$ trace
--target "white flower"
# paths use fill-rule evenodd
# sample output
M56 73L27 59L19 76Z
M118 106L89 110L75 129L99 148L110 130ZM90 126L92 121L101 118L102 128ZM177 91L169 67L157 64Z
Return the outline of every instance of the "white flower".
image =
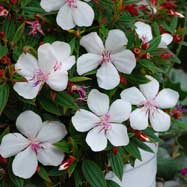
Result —
M17 82L14 86L14 90L21 96L27 99L31 99L35 98L40 90L44 83L48 84L50 88L56 91L62 91L67 88L68 78L68 71L75 63L75 56L70 56L71 50L69 44L62 42L57 41L52 44L45 44L39 47L38 52L38 61L35 57L28 53L24 54L24 53L19 57L18 61L15 65L16 71L25 78L28 82Z
M151 41L153 38L151 26L142 22L139 21L135 23L135 25L136 29L135 27L136 32L141 40L142 40L143 43L147 43ZM173 36L167 33L165 33L161 35L161 41L158 47L159 48L167 48L167 47L173 40Z
M76 130L80 132L84 132L89 131L86 137L86 141L92 150L96 152L104 150L107 146L107 138L113 146L126 146L129 142L129 138L127 132L127 128L121 123L128 119L130 115L131 109L131 105L127 102L120 99L113 102L109 108L109 97L95 89L94 89L89 93L87 102L89 108L92 112L82 109L76 113L72 118L72 123Z
M26 179L32 177L36 170L38 165L38 160L42 164L46 166L57 166L64 160L64 154L52 145L64 138L67 133L65 126L59 122L55 121L46 121L42 123L40 116L35 113L31 111L25 111L18 116L16 123L17 129L23 134L17 133L10 133L4 136L2 140L0 149L0 153L2 157L7 158L16 155L13 161L12 166L13 173L17 176Z
M56 19L57 23L62 29L67 30L74 28L76 25L82 27L82 26L86 26L87 27L92 25L94 18L94 12L92 8L86 3L79 0L41 0L40 6L47 12L58 10L59 10L58 14ZM91 1L89 0L85 0L86 2Z
M121 94L121 98L129 102L133 105L135 105L141 107L136 109L131 113L130 118L130 124L133 129L142 130L147 128L148 124L148 117L152 126L155 131L160 131L160 132L168 130L170 126L171 120L169 115L161 110L160 109L172 108L173 107L177 104L179 98L179 94L175 91L167 88L163 89L159 92L159 83L157 80L150 76L146 76L150 81L149 83L139 85L140 89L140 90L135 87L132 87L124 90Z
M100 66L96 74L99 87L109 90L115 88L120 82L120 77L118 72L130 74L132 72L136 65L136 59L133 53L129 50L125 49L125 45L129 42L128 41L125 34L120 30L115 29L117 30L110 30L104 46L102 41L101 39L96 32L93 32L83 37L80 41L80 45L81 45L86 49L88 53L81 56L79 58L77 62L77 71L79 75L81 75L95 69L99 66Z

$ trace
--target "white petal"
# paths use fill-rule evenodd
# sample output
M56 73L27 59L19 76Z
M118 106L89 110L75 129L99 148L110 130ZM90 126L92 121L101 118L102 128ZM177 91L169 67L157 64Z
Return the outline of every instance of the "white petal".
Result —
M121 98L129 102L133 105L140 105L145 101L145 97L143 95L140 91L140 90L135 87L130 87L132 88L128 88L122 91L120 95L121 95Z
M78 0L77 3L77 8L73 9L72 11L73 17L75 24L81 27L83 26L87 26L87 27L92 25L94 18L94 12L92 8L86 3Z
M99 55L88 53L86 54L84 54L78 58L77 63L77 71L79 75L81 75L88 72L93 70L96 69L99 65L102 59L103 58Z
M142 22L139 21L135 23L135 25L136 29L135 29L140 39L146 43L153 39L151 26Z
M41 163L45 166L57 166L61 164L61 163L64 159L64 153L52 145L48 144L42 144L42 149L40 149L37 153L37 157L40 163Z
M90 131L89 131L86 137L86 141L88 145L89 145L92 150L92 151L97 152L104 150L107 146L107 139L105 133L105 131L101 129L104 127L99 126L94 128Z
M72 117L72 121L73 125L77 131L81 132L85 132L91 129L96 126L99 121L100 123L100 119L97 116L90 112L83 109L80 109L82 110L76 112L74 116Z
M30 146L27 149L17 154L13 161L12 165L12 169L14 174L15 175L22 178L26 179L31 178L36 171L38 162L37 161L36 155L32 150Z
M41 0L40 6L47 12L58 10L62 7L65 2L65 0Z
M99 116L105 115L108 112L109 108L109 97L105 94L102 93L95 89L92 89L88 95L87 103L89 108L91 111Z
M118 70L118 71L123 73L130 74L132 72L136 65L136 59L134 54L129 50L123 50L123 51L111 55L112 61L115 66Z
M102 64L100 68L97 71L97 75L96 73L97 79L97 80L99 87L104 89L109 90L115 88L120 82L120 77L118 72L112 63L109 62L107 63Z
M173 108L177 103L179 99L179 93L171 89L166 89L168 88L161 90L156 98L156 100L155 100L158 105L159 108L163 108L164 109L169 108Z
M37 136L36 139L42 142L46 142L55 143L61 140L66 136L67 132L66 127L61 123L57 121L48 121L44 122L42 127Z
M161 35L161 41L158 47L159 48L167 48L167 47L173 40L173 36L167 33L165 33Z
M70 56L71 52L71 48L69 44L64 42L59 41L55 41L56 42L52 43L52 46L55 53L58 59L62 62L64 61L64 59L68 58Z
M57 61L58 63L58 59L53 48L51 44L47 43L42 45L38 48L38 63L41 70L46 73L51 73L49 72L53 71L54 67L56 63Z
M148 126L148 114L144 108L144 107L136 109L131 113L130 118L130 124L133 129L139 130L143 130L147 128Z
M159 90L159 82L155 79L152 77L148 75L145 77L147 78L151 81L149 82L148 83L139 85L140 89L144 95L147 99L151 99L155 98L155 97L157 94Z
M151 116L150 114L150 119L151 125L155 131L162 132L166 131L170 128L171 122L170 116L166 113L161 110L157 109L157 111L155 111Z
M117 146L125 146L129 143L129 139L126 126L125 126L121 124L113 124L115 123L111 124L111 130L110 128L107 132L107 137L109 141L110 141L112 145Z
M15 83L13 89L21 96L26 99L34 99L38 94L43 84L39 84L36 86L35 86L33 81L29 81L27 82L19 82Z
M70 70L75 63L76 61L75 60L75 56L71 56L69 57L63 61L62 66L62 68L68 71L69 70Z
M110 122L121 123L124 121L126 121L130 116L131 108L131 104L128 102L121 100L123 99L119 99L115 101L111 104L109 111L110 118Z
M24 54L24 52L19 58L16 64L15 65L15 69L17 72L18 73L27 79L32 79L33 76L35 72L38 68L38 63L36 58L32 55L28 53Z
M104 50L104 46L102 41L101 39L96 32L91 32L93 33L90 33L82 37L80 41L80 45L84 47L87 51L87 52L97 54L102 54Z
M18 116L18 117L16 121L16 126L19 131L27 137L31 137L32 138L36 137L36 136L42 127L42 122L41 117L37 114L31 111L26 111L22 113Z
M11 157L12 156L18 153L27 147L29 144L28 140L23 136L21 134L17 133L10 133L6 135L5 135L2 140L1 143L0 151L0 155L5 158Z
M68 75L67 71L59 70L56 71L50 74L47 81L46 82L49 86L52 89L56 91L62 91L66 89L68 82Z
M108 36L105 43L105 46L107 50L112 51L120 50L120 49L124 48L125 44L126 46L128 42L128 40L124 32L118 29L112 29L114 30L110 30L108 34Z
M71 8L66 4L59 10L59 11L57 15L56 22L57 20L57 23L62 29L67 30L71 29L75 27L75 22L74 22Z

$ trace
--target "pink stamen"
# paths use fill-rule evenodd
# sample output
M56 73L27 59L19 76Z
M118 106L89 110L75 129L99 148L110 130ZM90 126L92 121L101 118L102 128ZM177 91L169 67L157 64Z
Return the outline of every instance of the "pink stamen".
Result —
M100 117L100 123L99 121L98 126L102 126L101 132L102 131L104 130L105 132L111 128L110 117L110 115L108 114L106 114Z
M111 62L111 52L107 51L104 51L102 54L102 58L103 56L101 63L102 64L106 63Z
M67 0L65 1L70 8L77 8L77 5L76 0Z
M143 35L141 39L142 39L143 44L148 43L148 39L146 35Z
M36 154L40 148L41 148L39 144L33 144L35 143L31 144L31 148L33 152L34 151Z
M157 111L158 105L155 100L156 99L149 99L151 100L146 100L146 101L141 103L140 105L144 107L142 108L147 112L145 113L150 113L150 115L155 115L153 114Z
M41 70L40 69L36 71L35 74L31 80L35 80L34 81L33 87L36 87L38 84L43 83L48 79L49 75L49 73L45 73Z
M54 66L53 68L55 72L56 71L60 69L62 65L62 63L57 61Z
M36 36L38 31L41 35L45 35L45 33L44 33L41 25L39 21L37 20L33 21L26 21L26 23L30 25L31 29L29 33L29 35Z

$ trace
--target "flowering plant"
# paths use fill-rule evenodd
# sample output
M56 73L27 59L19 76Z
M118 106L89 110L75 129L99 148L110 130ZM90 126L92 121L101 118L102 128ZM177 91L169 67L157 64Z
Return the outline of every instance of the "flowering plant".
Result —
M169 81L169 73L174 64L181 63L174 48L179 44L187 45L183 40L185 36L185 30L178 25L184 20L183 10L179 9L175 1L155 0L148 1L136 0L91 0L43 0L39 1L25 0L3 0L0 5L0 17L1 23L0 32L0 127L2 131L0 137L0 186L13 186L21 187L25 185L43 186L114 187L119 185L109 180L105 180L105 175L112 170L120 180L123 174L123 164L131 163L133 165L136 159L141 160L140 149L153 152L147 143L156 143L160 141L155 132L164 132L170 129L174 117L171 111L177 104L179 100L179 94Z

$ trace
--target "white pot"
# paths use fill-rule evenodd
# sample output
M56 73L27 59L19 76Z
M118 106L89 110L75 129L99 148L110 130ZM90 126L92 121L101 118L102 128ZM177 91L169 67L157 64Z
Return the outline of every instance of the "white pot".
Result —
M124 165L124 174L121 182L116 176L115 176L113 172L109 172L106 176L106 179L115 181L117 183L122 187L156 187L156 181L157 163L157 159L156 155L157 153L158 145L154 144L147 144L154 152L154 154L141 150L142 161L136 160L135 165L133 168L130 164Z

